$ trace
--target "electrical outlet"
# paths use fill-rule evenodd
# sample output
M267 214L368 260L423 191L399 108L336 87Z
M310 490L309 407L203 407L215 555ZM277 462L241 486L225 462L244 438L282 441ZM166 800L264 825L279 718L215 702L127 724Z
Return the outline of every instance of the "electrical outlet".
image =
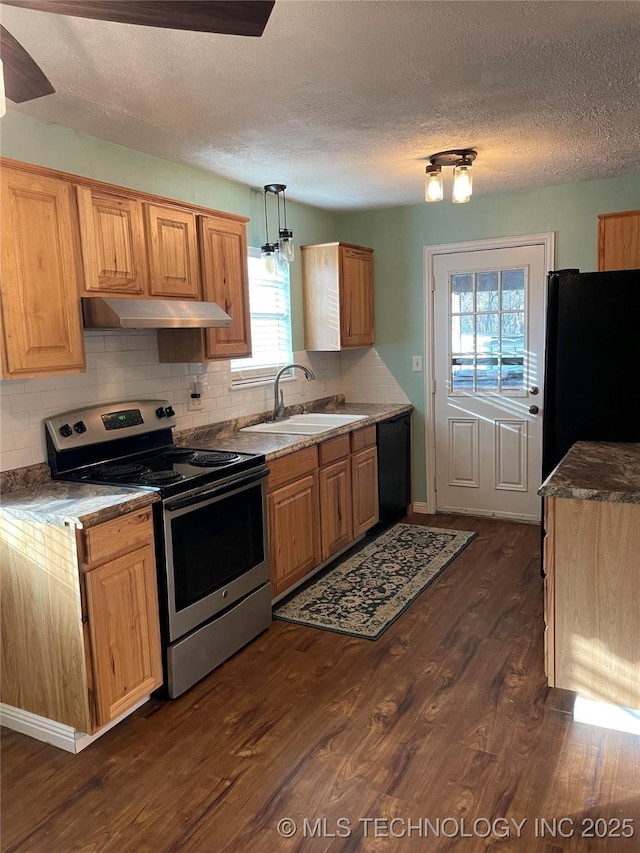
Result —
M422 372L423 368L422 360L422 356L418 355L414 355L412 358L412 370L415 372Z
M194 397L190 394L187 400L187 411L202 411L203 405L202 396Z

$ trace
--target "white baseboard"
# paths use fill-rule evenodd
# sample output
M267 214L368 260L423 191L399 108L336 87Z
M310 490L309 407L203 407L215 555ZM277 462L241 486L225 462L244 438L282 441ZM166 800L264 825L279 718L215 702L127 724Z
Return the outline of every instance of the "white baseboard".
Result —
M144 704L150 698L148 694L117 718L93 734L79 732L70 726L0 702L0 725L72 753L77 754L120 722Z
M518 521L537 524L541 524L541 516L504 512L499 512L477 509L468 509L453 507L439 506L436 512L482 517L489 517L498 519Z
M431 514L427 503L420 501L414 501L412 505L412 512L419 514Z
M640 710L635 710L587 699L577 696L574 703L573 721L637 735L640 735Z

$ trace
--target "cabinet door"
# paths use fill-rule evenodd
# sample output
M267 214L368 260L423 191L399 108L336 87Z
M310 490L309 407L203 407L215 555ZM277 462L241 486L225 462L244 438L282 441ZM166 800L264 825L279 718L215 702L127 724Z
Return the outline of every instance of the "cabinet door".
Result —
M101 727L117 717L162 683L162 669L159 628L157 581L153 546L146 546L88 571L84 575L86 587L97 726Z
M105 193L78 185L76 191L78 206L84 274L84 286L86 291L94 293L126 293L142 295L146 292L147 277L142 209L141 203L135 199Z
M352 472L353 518L353 532L355 537L365 532L378 522L378 491L377 468L377 447L370 447L351 456Z
M340 299L341 323L341 346L346 348L372 345L374 341L373 294L373 262L372 253L341 247L341 276Z
M351 478L351 469L350 462L348 458L321 469L319 473L322 559L324 561L347 545L353 537Z
M202 268L203 297L205 301L215 302L232 318L233 324L229 328L207 329L206 334L206 354L208 358L234 358L251 355L251 343L246 226L242 223L220 217L199 216L199 232Z
M598 242L598 270L602 271L611 270L640 269L640 210L599 215Z
M150 293L154 296L199 299L200 293L195 214L166 206L150 204L145 204L145 212L150 279Z
M270 544L271 579L274 595L277 595L301 578L320 563L318 478L315 472L287 486L277 489L268 495L268 505Z
M3 355L5 378L20 378L59 373L83 372L85 368L84 350L79 293L79 256L71 186L63 181L3 168L1 181L2 255L2 309L4 328Z

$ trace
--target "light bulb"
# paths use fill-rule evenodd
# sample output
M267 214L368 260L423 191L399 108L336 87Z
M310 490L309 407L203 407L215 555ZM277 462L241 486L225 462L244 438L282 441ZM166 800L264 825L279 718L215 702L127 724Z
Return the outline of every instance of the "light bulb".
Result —
M275 258L275 265L276 269L279 274L283 274L286 270L288 265L288 260L286 256L282 251L280 247L276 244L274 256Z
M440 166L432 165L426 167L425 188L425 202L432 202L441 201L443 198L443 192L442 171Z
M275 244L266 243L261 246L261 256L266 274L271 275L275 274Z
M279 248L281 253L289 263L293 262L295 255L295 245L293 241L293 234L291 230L285 228L279 230Z
M472 164L463 160L454 167L452 202L457 203L464 203L469 201L472 193Z
M6 107L5 88L4 79L3 64L0 58L0 118L6 114Z

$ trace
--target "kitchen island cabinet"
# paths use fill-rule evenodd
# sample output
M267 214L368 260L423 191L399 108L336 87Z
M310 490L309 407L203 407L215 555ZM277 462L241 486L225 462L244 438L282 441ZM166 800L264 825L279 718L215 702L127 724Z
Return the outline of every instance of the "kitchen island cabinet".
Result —
M549 686L575 691L582 699L640 710L640 444L579 442L574 445L539 491L545 498L544 568L545 572L545 661Z
M67 729L65 748L74 751L81 733L95 734L133 708L162 683L162 674L157 585L151 511L146 507L83 530L69 524L49 524L5 512L0 519L0 543L2 551L2 706L52 721L51 728Z

